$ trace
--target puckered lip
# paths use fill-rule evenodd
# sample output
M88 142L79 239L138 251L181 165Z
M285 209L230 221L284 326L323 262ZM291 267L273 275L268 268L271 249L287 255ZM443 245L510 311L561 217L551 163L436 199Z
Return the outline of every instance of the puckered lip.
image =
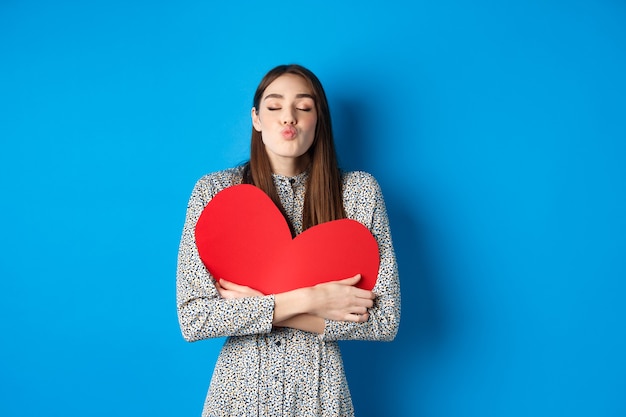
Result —
M291 139L295 137L297 134L297 130L292 126L287 126L282 129L281 130L280 132L283 137L287 139Z

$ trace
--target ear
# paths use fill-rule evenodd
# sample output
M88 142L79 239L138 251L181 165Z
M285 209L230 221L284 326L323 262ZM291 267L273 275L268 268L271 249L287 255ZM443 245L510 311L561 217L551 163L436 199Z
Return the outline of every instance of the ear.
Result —
M260 132L262 131L261 126L261 121L260 121L257 109L253 107L251 111L251 115L252 121L253 126L256 131Z

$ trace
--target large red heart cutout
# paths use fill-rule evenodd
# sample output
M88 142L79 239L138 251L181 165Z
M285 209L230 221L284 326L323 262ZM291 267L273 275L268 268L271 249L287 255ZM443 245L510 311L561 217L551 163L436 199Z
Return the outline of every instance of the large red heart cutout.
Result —
M259 188L246 184L229 187L217 193L204 209L197 222L195 232L196 242L200 257L211 274L217 279L223 279L253 288L265 294L275 294L362 274L357 287L372 290L376 282L380 260L377 242L368 229L357 221L349 219L336 220L314 226L293 238L286 220L271 199Z

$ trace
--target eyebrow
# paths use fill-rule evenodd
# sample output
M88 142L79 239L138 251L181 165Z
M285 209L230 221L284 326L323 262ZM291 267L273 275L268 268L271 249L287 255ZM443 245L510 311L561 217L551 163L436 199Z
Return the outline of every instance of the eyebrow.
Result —
M271 98L283 99L284 97L283 95L275 93L271 93L264 97L264 100ZM298 93L300 94L296 94L296 98L309 98L314 100L314 99L313 95L306 93Z

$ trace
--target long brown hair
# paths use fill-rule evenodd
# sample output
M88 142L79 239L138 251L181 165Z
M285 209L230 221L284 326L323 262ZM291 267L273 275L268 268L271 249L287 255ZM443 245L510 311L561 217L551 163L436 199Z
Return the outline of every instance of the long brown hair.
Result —
M309 70L297 64L277 66L268 72L263 78L258 86L253 99L253 107L258 110L265 89L275 80L285 74L293 74L302 77L308 84L313 94L317 113L317 121L314 141L307 152L310 158L310 171L308 179L303 210L303 230L321 223L346 217L343 205L341 176L336 154L332 129L330 111L325 92L319 79ZM250 159L244 170L244 183L253 184L265 192L274 202L289 222L281 203L273 181L271 165L260 132L252 128Z

